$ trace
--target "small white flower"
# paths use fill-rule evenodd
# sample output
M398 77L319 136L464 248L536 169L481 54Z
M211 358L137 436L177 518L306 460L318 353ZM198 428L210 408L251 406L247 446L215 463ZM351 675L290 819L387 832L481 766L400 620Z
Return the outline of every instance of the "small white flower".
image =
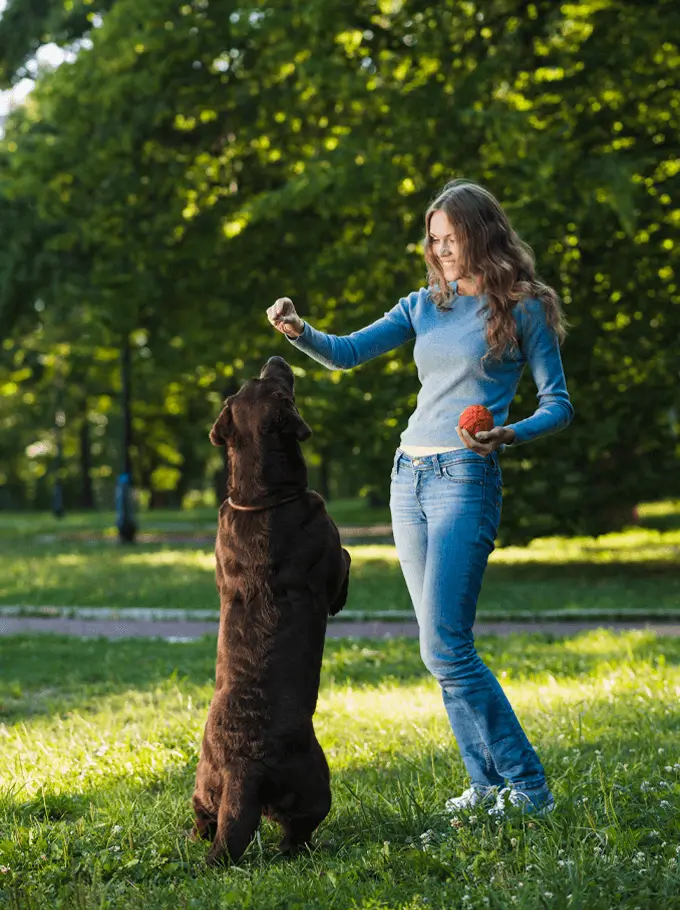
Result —
M663 754L665 750L663 749L665 748L661 747L659 748L658 749L658 754Z
M420 840L422 845L425 850L436 842L436 833L431 829L429 829L420 835Z
M115 835L119 834L122 830L122 826L118 825L115 825L111 830L111 834Z
M544 895L547 899L551 899L553 897L553 893L548 891L546 891L545 893L544 891Z
M517 838L512 837L510 842L512 847L516 847L518 842Z
M475 823L477 820L477 816L475 815L470 815L469 818L469 822L471 825Z
M4 865L0 865L0 874L5 874L9 873L10 869L9 867Z

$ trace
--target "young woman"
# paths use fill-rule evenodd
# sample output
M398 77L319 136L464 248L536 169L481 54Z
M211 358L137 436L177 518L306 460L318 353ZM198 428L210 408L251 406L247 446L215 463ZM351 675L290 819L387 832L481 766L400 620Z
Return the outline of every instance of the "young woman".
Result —
M484 804L494 815L514 806L526 812L545 813L555 807L544 770L497 679L476 653L473 631L478 596L489 555L493 551L501 514L502 476L497 452L567 427L573 416L559 349L565 335L565 319L556 292L536 278L532 250L517 236L500 204L489 191L471 181L455 180L445 186L426 212L425 257L428 267L428 286L407 295L373 324L344 337L320 333L299 317L290 298L281 298L266 311L270 322L300 350L331 369L350 369L415 338L414 356L421 385L415 409L396 449L391 476L390 506L397 553L419 624L422 660L441 685L445 707L471 783L462 795L446 801L451 812ZM504 426L525 364L529 364L538 392L539 407L529 418ZM457 425L461 411L470 405L485 405L493 413L495 427L474 437Z

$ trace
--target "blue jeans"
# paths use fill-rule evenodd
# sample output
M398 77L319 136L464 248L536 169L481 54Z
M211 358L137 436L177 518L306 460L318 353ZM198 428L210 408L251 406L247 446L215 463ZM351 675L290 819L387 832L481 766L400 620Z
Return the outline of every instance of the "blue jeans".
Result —
M397 448L391 476L390 505L397 553L419 624L421 656L425 665L441 685L445 708L473 787L503 786L506 781L530 795L533 802L540 803L549 792L542 766L499 683L475 650L473 630L477 601L489 555L493 550L501 514L502 496L502 475L496 452L484 457L464 448L437 455L410 457Z

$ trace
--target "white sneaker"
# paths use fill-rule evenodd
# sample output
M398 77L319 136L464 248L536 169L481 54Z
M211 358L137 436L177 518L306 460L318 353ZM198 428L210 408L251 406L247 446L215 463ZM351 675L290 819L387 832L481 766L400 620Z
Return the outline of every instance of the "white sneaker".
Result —
M459 811L471 810L478 806L495 798L497 793L497 787L484 788L471 786L459 796L448 799L445 804L445 810L453 814Z
M505 787L498 792L495 806L488 810L488 815L499 817L505 815L507 809L518 808L521 812L538 817L542 817L553 811L555 807L554 797L550 794L540 806L535 806L529 795L513 787Z

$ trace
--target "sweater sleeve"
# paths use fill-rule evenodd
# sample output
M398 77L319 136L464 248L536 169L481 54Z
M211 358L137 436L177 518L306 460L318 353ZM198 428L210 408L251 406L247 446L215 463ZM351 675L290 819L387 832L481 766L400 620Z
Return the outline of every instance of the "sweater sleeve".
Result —
M515 431L515 439L511 446L527 443L537 438L566 428L573 421L574 411L569 396L557 337L548 324L543 304L538 300L531 299L518 311L520 344L524 356L529 366L537 389L538 407L530 417L505 426Z
M306 322L300 336L288 339L293 345L329 369L349 370L397 347L416 337L411 318L411 306L418 293L415 292L407 297L400 299L398 303L381 318L364 328L345 336L327 334L314 328Z

